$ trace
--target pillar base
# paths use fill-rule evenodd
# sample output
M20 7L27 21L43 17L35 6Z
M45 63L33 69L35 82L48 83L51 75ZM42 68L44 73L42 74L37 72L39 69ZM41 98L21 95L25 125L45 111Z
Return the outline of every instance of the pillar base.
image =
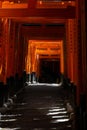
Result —
M32 72L32 82L33 84L36 83L36 73L34 72Z
M31 83L31 72L30 74L27 74L26 78L27 77L26 81L30 83Z

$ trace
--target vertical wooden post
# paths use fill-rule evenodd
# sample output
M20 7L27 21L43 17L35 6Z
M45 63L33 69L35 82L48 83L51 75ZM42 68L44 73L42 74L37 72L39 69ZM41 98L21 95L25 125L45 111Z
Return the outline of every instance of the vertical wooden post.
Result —
M31 72L31 47L29 42L28 40L28 44L27 57L27 74L30 74Z
M67 65L67 77L70 78L71 77L70 74L71 73L70 70L70 60L69 53L70 49L69 42L69 31L68 27L69 29L68 20L66 20L66 50L67 48L66 52L67 53L66 56L67 63L66 61Z
M82 51L82 64L83 62L82 67L82 75L83 89L83 93L85 93L87 88L87 72L86 74L87 70L87 50L86 46L87 48L86 37L86 29L85 16L85 0L81 0L80 4L81 10L80 9L81 19L80 17L81 21L81 41L82 45L81 43L82 47L81 45Z
M68 69L67 68L68 72L68 76L73 82L73 76L74 78L73 71L73 50L74 40L73 27L73 21L74 20L71 19L67 20L67 63L68 67L67 65Z
M3 70L3 19L1 19L0 22L0 81L3 82L3 72L2 74Z
M10 38L9 42L10 46L9 57L10 55L9 60L11 61L9 61L11 72L10 76L15 76L15 23L10 20Z
M3 20L3 75L4 75L3 79L4 83L6 83L6 79L8 76L8 58L9 54L8 56L9 46L9 37L8 33L9 35L8 30L9 30L8 27L8 20L9 19L5 18Z
M26 71L26 58L27 46L27 41L25 37L24 36L23 48L23 62L22 67L23 71Z
M79 57L79 48L78 44L79 46L78 39L78 33L79 35L78 28L78 15L76 12L77 17L76 15L76 19L69 19L67 20L66 29L67 29L66 31L67 35L66 33L67 39L67 65L68 69L67 67L68 72L68 76L71 80L77 87L77 105L79 102L79 88L80 90L79 81L79 74L81 74L79 70L79 63L78 65Z
M60 66L62 75L64 72L64 61L63 48L63 41L60 41L60 60L61 64L60 62L61 65Z
M9 67L9 70L8 71L11 72L9 73L9 77L12 76L14 77L16 72L16 49L15 49L16 48L15 38L16 36L15 36L15 29L16 29L15 26L16 26L16 23L10 20L9 20L9 51L8 50L9 58L8 58L8 67ZM9 71L10 70L10 71Z
M36 72L37 78L39 78L40 72L40 55L38 54L36 54Z
M35 68L36 56L35 51L35 47L32 43L32 50L31 54L32 64L32 72L36 72Z
M21 24L18 24L18 26L17 33L16 33L18 38L17 39L17 44L16 42L17 46L17 64L18 62L17 67L17 71L19 75L20 78L22 76L23 68L23 45L24 39L21 35Z
M31 9L35 9L37 0L28 0L28 8Z

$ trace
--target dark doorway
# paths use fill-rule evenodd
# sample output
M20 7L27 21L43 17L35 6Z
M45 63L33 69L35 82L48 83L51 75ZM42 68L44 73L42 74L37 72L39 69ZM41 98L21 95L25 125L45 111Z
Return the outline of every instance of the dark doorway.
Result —
M57 81L57 79L60 73L60 59L40 59L40 75L39 82L52 83L58 82Z

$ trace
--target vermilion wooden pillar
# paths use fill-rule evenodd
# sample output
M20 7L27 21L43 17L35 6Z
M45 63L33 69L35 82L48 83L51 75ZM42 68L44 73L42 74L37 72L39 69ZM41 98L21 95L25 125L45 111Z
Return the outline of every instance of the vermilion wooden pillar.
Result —
M10 70L10 75L8 76L15 76L16 71L15 67L16 69L15 63L16 65L15 55L16 57L15 46L16 46L15 41L15 36L16 38L15 33L16 35L15 30L15 26L16 26L15 22L14 22L10 20L9 22L11 22L9 24L10 28L9 26L10 29L9 34L10 32L9 37L9 50L8 54L9 52L9 57L8 66ZM9 70L8 69L8 71L9 71Z
M4 18L3 21L3 55L2 53L3 57L3 74L2 72L3 76L3 82L6 83L6 78L7 78L9 74L8 67L8 61L9 53L8 55L9 47L9 34L8 29L9 31L8 27L10 27L8 25L9 23L7 18Z
M76 20L75 18L76 22L76 26L75 24L76 29L75 44L76 42L75 46L75 50L76 54L75 52L74 55L76 58L75 57L75 62L77 62L77 67L73 69L75 70L73 71L79 70L77 71L78 73L77 72L78 77L75 76L75 81L77 81L77 85L76 83L77 87L77 102L79 106L80 100L80 94L83 93L84 81L83 80L85 72L83 72L84 67L83 67L85 63L84 61L81 61L85 59L85 56L83 56L84 51L82 46L85 46L81 44L83 44L81 40L82 39L81 34L82 33L81 28L81 10L82 6L81 1L84 1L82 0L76 0ZM82 52L83 50L83 54ZM83 11L82 12L83 14Z
M28 40L28 44L27 49L28 47L27 51L26 60L26 69L27 77L27 81L31 83L32 82L31 75L32 77L32 72L35 72L35 63L34 65L35 60L34 47L32 43L31 45L32 42Z
M31 61L30 54L31 48L29 44L29 41L28 43L28 47L27 45L28 48L26 58L26 71L28 75L31 71Z
M63 46L63 40L61 40L60 43L60 71L63 75L64 73L64 59Z
M17 27L18 27L16 31L17 36L16 34L17 40L16 42L18 42L14 44L17 44L17 51L16 49L17 53L17 58L16 56L17 60L17 72L20 78L22 76L23 70L23 50L24 48L23 47L24 39L21 34L21 24L18 24Z
M80 3L80 10L81 8L80 13L81 27L81 41L82 55L82 81L83 89L83 93L87 95L86 93L87 89L87 49L86 36L86 26L85 13L86 13L85 10L85 0L81 0Z
M66 57L67 69L66 67L67 71L67 77L70 78L70 71L69 58L70 60L69 55L69 41L68 38L69 40L69 35L67 34L69 34L68 30L69 32L68 27L69 29L68 24L68 20L66 20Z
M27 69L27 61L28 49L28 41L26 41L25 49L26 51L24 61L24 66L26 73L28 72Z
M36 75L38 79L40 75L40 55L38 54L36 54Z
M19 28L17 23L15 23L15 39L14 44L15 44L14 48L14 52L15 56L14 54L15 67L14 70L15 68L15 74L19 72L20 69L18 69L18 65L20 61L19 60L19 52L20 54L19 49L19 45L20 43L18 41L18 37L19 31L18 33L19 29L17 28Z
M28 50L27 46L28 42L27 43L26 37L24 37L23 46L23 59L22 70L26 72L26 57L27 59L26 55L27 57L27 48Z
M66 46L67 49L67 64L68 78L70 78L73 82L73 49L74 39L73 34L74 36L73 31L73 21L74 20L71 19L67 20L67 21L66 25L67 23L66 28L66 35L67 39L66 37L67 41L66 40L67 48Z
M2 74L3 70L3 54L2 56L3 52L3 19L1 19L0 22L0 81L3 82L3 72Z
M30 9L34 9L36 6L36 4L37 0L28 0L28 6Z
M35 45L33 44L31 44L31 72L36 72L36 68L35 70L36 67L35 64L36 60L35 49Z
M15 76L15 24L11 22L12 21L6 18L4 18L3 21L3 43L4 47L3 50L4 48L3 53L3 63L4 77L4 83L6 83L6 79L10 77L11 76Z
M11 21L9 19L5 18L3 18L2 21L3 24L2 25L3 30L2 33L2 45L3 43L2 50L2 72L1 76L2 74L2 79L4 83L6 83L6 79L11 76L13 75L12 68L13 70L13 64L14 58L12 57L14 52L13 50L14 46L13 47L13 42L11 42L10 37L11 36L10 33L11 35L10 30L11 24L10 26Z
M81 58L79 54L80 53L82 53L78 51L80 51L79 46L80 48L79 44L80 44L78 39L79 33L78 26L78 22L77 17L74 21L74 27L73 25L74 29L73 32L74 30L74 44L73 57L74 64L73 65L74 79L74 83L76 86L76 92L77 100L76 98L77 102L77 105L79 105L80 99L80 95L79 97L80 93L80 89L82 84L81 85L81 80L79 80L79 79L81 75L81 69L79 63L80 58Z
M14 65L13 65L15 61L14 60L14 45L15 33L15 29L14 22L13 24L11 20L8 20L8 25L7 23L8 29L7 31L8 35L8 50L6 50L7 52L8 59L7 57L8 60L7 61L7 77L14 76Z
M87 77L86 71L87 69L86 60L87 62L86 57L87 59L86 54L86 48L85 31L85 18L84 14L85 16L84 5L84 0L78 1L80 0L76 0L76 18L74 19L69 19L66 25L66 30L67 34L66 32L67 42L67 56L68 58L67 63L68 77L73 81L76 86L77 94L76 92L77 98L77 103L79 106L80 100L80 95L85 93L86 83L86 78L83 77Z
M76 23L76 19L70 19L72 20L68 20L69 24L69 42L70 46L69 51L70 60L71 68L71 79L77 86L78 84L78 37L77 33L78 35Z
M67 44L67 48L66 46L67 50L67 66L68 76L73 83L74 81L75 86L76 85L77 92L76 96L77 94L77 98L76 101L77 99L77 104L79 104L79 88L80 90L79 85L79 67L78 63L79 59L79 54L78 56L79 52L78 54L79 49L77 48L79 48L78 45L78 22L77 18L75 19L68 19L66 25L66 35L67 39L66 37L67 41L66 40Z

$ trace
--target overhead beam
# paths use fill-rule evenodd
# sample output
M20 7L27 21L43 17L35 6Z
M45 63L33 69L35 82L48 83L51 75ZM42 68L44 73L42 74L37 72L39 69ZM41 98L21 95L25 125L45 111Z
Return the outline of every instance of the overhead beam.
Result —
M56 37L57 38L62 37L62 39L65 35L65 28L63 27L50 27L50 28L45 26L44 29L41 25L41 27L36 26L38 27L33 27L25 26L27 27L23 27L22 26L21 31L23 35L24 37L24 35L30 37L42 37L40 36L44 37L42 36L46 37L50 37L51 38Z
M36 52L36 54L40 54L47 55L45 54L50 55L59 55L60 54L60 50L55 51L47 50L36 50L35 54Z
M66 20L64 19L51 18L41 17L24 17L26 18L22 17L15 17L11 18L13 21L25 24L26 23L35 23L46 24L48 23L51 24L49 23L58 24L58 23L61 24L59 23L64 24L66 23Z
M30 9L35 8L36 8L37 0L28 0L28 4L29 8L32 8Z
M65 9L31 9L33 8L29 9L0 9L0 17L46 17L61 18L65 18L63 19L70 18L75 18L75 14L76 10L75 12L75 7L69 7Z
M75 0L62 0L65 1L77 1Z
M58 55L39 55L39 59L46 59L44 60L48 59L57 60L60 58L60 54L56 54Z

